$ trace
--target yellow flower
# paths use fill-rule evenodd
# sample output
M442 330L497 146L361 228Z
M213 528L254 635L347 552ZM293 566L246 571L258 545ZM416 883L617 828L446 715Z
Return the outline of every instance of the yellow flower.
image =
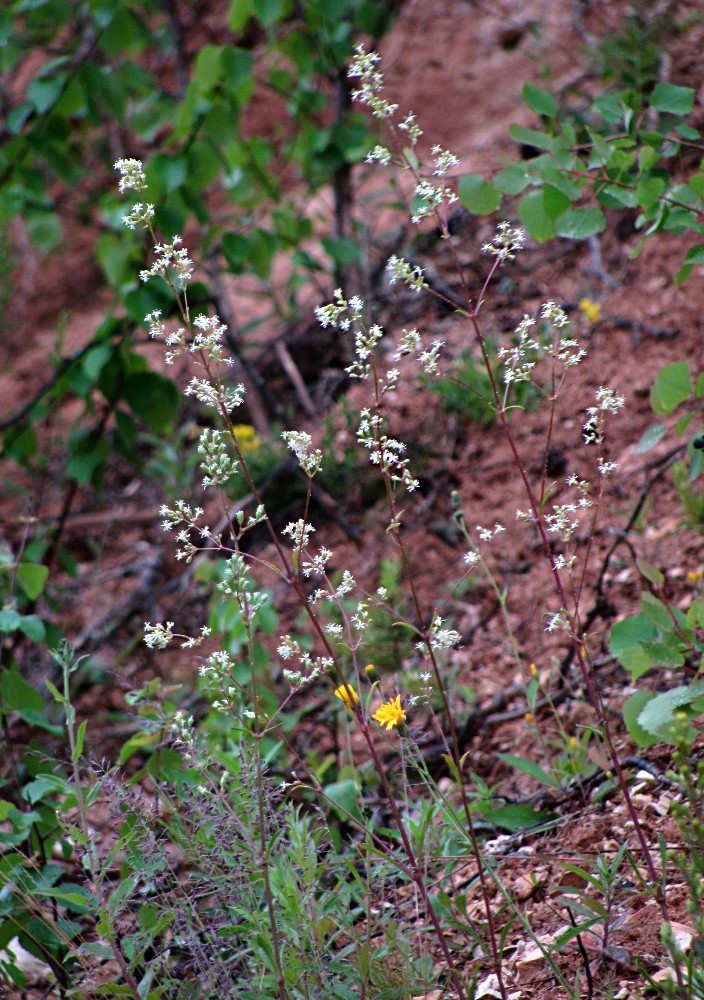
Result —
M688 571L687 574L687 578L690 583L695 583L703 579L703 575L702 571Z
M536 663L531 663L530 666L530 672L533 677L537 677L537 668L535 664Z
M334 693L336 697L343 701L346 707L350 710L355 706L359 704L360 700L356 691L349 685L346 684L337 688Z
M578 746L578 742L577 740L574 736L570 738L570 744L573 748L577 748Z
M599 321L601 313L601 305L586 298L582 298L579 302L579 307L583 315L587 322L593 325Z
M532 713L530 712L526 712L524 717L525 719L528 723L532 723L534 721L534 717Z
M367 678L370 683L374 683L378 679L378 675L374 664L368 663L365 667L365 673Z
M261 445L261 440L256 433L253 426L245 424L238 424L232 428L237 440L240 450L244 454L252 453L257 450Z
M373 714L372 718L382 726L386 724L387 732L393 728L402 726L406 718L406 712L401 708L400 695L398 695L387 703L383 705Z

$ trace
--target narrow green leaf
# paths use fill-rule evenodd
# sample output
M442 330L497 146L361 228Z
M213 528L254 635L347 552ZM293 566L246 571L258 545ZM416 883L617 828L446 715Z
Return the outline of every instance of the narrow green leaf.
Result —
M77 731L76 738L76 746L71 758L74 763L79 760L83 751L83 748L87 724L87 720L84 720L80 725Z
M533 761L527 760L510 754L498 753L497 756L502 760L516 769L542 783L554 788L560 788L560 783L554 776L548 775L540 765Z
M509 135L516 142L533 146L539 149L552 150L555 144L555 140L550 136L543 132L533 129L529 129L517 124L511 124L509 127Z

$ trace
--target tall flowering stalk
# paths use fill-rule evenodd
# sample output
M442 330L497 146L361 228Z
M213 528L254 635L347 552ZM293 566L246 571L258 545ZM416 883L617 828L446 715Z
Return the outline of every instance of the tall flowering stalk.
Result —
M254 514L238 510L227 514L234 545L229 547L203 522L204 512L181 501L161 509L165 531L176 531L177 557L189 562L199 551L214 550L229 556L225 576L218 588L238 601L247 633L251 667L248 717L256 751L261 864L280 999L287 995L279 934L271 886L264 811L265 793L261 741L276 722L261 710L255 666L251 659L254 617L266 598L251 587L240 543L244 534L259 524L266 524L280 562L263 564L294 588L324 652L314 657L290 636L282 637L277 651L283 660L298 660L298 669L287 667L283 672L293 691L322 675L332 674L338 685L334 693L360 729L380 779L398 830L407 861L394 860L420 893L459 998L467 997L441 925L432 907L421 865L416 857L375 743L381 725L401 731L406 716L398 695L379 707L372 717L358 694L363 685L355 654L369 621L368 601L360 600L354 613L348 615L342 601L356 589L356 582L348 569L337 584L327 574L327 565L333 554L326 546L314 552L310 543L315 530L308 520L312 479L321 467L322 455L306 432L288 431L282 435L309 480L303 517L284 528L281 539L273 528L246 463L246 449L241 443L231 414L244 400L244 386L228 384L224 371L231 363L223 347L224 328L217 317L192 316L187 290L194 266L178 236L164 244L158 243L153 227L154 206L146 201L147 179L140 161L127 159L116 162L122 192L134 191L138 199L123 220L129 228L146 227L154 243L155 261L139 273L142 280L159 277L167 282L175 298L183 327L169 329L158 311L145 318L151 336L164 342L168 365L180 354L189 354L198 371L184 392L218 413L225 430L204 429L199 444L204 487L220 489L232 475L243 472L256 503ZM395 387L398 370L389 371L381 381L375 373L374 349L382 334L378 326L366 330L362 321L363 302L354 298L347 302L338 290L334 304L317 310L321 323L355 331L355 360L350 373L365 378L374 372L374 401L361 415L358 438L384 476L398 536L399 513L394 507L393 488L399 483L412 492L418 485L409 472L404 445L384 431L379 400ZM213 706L225 712L229 707L228 692L239 687L233 676L234 665L226 653L214 653L200 670L211 689L217 692ZM336 604L343 618L346 642L353 655L357 677L354 685L344 677L333 643L339 639L340 626L325 625L320 610L330 603ZM185 649L201 644L209 633L205 628L197 638L174 634L174 622L145 625L145 640L151 647L163 649L178 638ZM425 638L431 654L459 638L435 618ZM407 336L407 350L419 353L426 370L435 370L440 344L423 349L415 330ZM190 719L174 718L174 737L180 746L191 746ZM310 596L305 593L304 580L313 575L320 584ZM366 831L382 853L390 848L370 829Z
M368 162L397 167L410 172L415 182L414 194L423 204L411 217L414 223L431 216L449 247L464 294L465 308L490 381L492 401L524 487L529 509L516 514L536 526L551 573L560 608L546 614L546 630L564 629L570 637L587 696L599 721L611 761L644 855L664 920L668 919L667 904L638 814L634 807L619 760L608 717L601 700L587 655L587 641L580 615L581 600L598 511L607 477L615 471L615 464L601 455L597 458L598 484L594 498L589 484L570 477L567 482L576 498L545 511L547 482L545 466L538 489L532 485L507 417L509 389L514 382L528 380L542 346L531 335L534 320L526 315L516 331L514 346L499 352L504 364L504 384L497 382L479 315L488 289L499 268L514 259L526 240L523 231L502 221L493 240L481 247L493 260L476 301L472 300L449 230L448 209L457 199L453 189L443 181L448 171L459 163L451 153L434 146L435 168L430 176L421 174L416 147L422 134L412 113L400 122L393 122L397 109L382 96L384 82L379 67L379 56L359 46L349 75L362 81L352 97L369 107L373 115L384 123L391 140L388 146L377 145L367 157ZM552 332L552 342L547 351L551 362L551 384L549 392L548 445L552 435L555 404L566 375L586 354L569 334L566 314L552 301L542 307L541 318ZM599 388L583 429L585 442L600 447L604 440L606 419L624 406L624 398L608 386ZM422 270L395 256L387 262L391 281L402 280L415 292L427 287ZM570 544L580 516L591 509L588 543L579 568ZM565 545L565 554L555 554L550 535L557 535ZM500 990L505 994L497 960ZM470 566L477 554L470 550ZM591 320L599 319L595 310Z

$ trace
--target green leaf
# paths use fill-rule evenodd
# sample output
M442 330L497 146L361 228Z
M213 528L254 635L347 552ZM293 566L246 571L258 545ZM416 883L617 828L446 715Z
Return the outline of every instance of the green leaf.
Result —
M321 237L321 244L325 250L337 264L343 267L360 263L360 247L357 241L350 238L343 238Z
M531 178L522 162L517 162L501 170L494 179L494 186L500 191L507 194L514 195L519 193L525 189L531 181Z
M13 632L18 630L21 622L21 617L18 612L11 609L0 611L0 634Z
M60 219L52 213L46 212L28 214L26 218L27 230L32 243L42 253L49 253L57 244L61 238L63 227Z
M34 804L47 796L47 794L57 794L65 796L74 794L68 781L60 775L49 773L44 773L26 785L23 790L23 797L32 804Z
M691 188L700 199L704 198L704 173L698 173L693 175L688 179L688 183Z
M696 245L696 246L689 248L686 253L684 259L685 264L695 264L704 263L704 245Z
M687 115L692 111L695 93L694 89L665 83L658 83L654 88L650 98L650 105L654 110L677 115Z
M627 699L623 706L623 717L629 734L641 749L654 745L658 740L657 736L647 731L637 720L647 704L653 697L652 692L642 690L636 692Z
M533 761L528 760L508 754L498 753L497 756L502 760L511 766L540 782L554 788L559 788L561 783L553 776L548 775L540 765Z
M633 454L642 454L653 448L663 437L667 433L668 427L665 423L659 423L653 425L644 432L637 444L633 450Z
M79 760L83 750L85 735L87 724L87 720L84 720L79 726L76 737L76 746L71 758L74 763Z
M536 813L532 805L510 805L483 810L483 814L488 821L496 826L511 832L532 827L547 822L552 819L552 815L543 811Z
M642 649L652 660L655 665L675 670L683 666L684 662L684 655L679 642L673 634L669 633L662 638L651 642L642 642Z
M542 190L536 190L525 196L518 205L518 212L520 221L529 234L538 242L545 242L556 235L555 223L547 214L545 210Z
M180 187L188 177L188 164L185 156L169 156L160 152L150 160L149 167L151 175L163 188L166 193L170 193Z
M174 422L180 403L180 394L171 380L156 372L139 372L128 377L125 384L124 396L131 409L155 432L163 432Z
M537 114L544 115L551 118L557 117L558 107L557 103L549 93L534 85L526 83L523 88L523 97L525 102L530 109Z
M645 208L658 201L666 188L666 184L663 178L659 177L650 177L641 180L637 187L636 192L638 203L641 207Z
M686 714L690 714L687 710L700 698L704 697L704 680L698 680L687 686L678 686L651 699L643 709L638 717L638 722L647 732L662 738L667 738L662 728L674 722L675 713L679 710L683 710Z
M557 235L572 239L585 239L596 233L604 230L606 223L603 213L598 207L591 206L582 208L571 209L567 211L557 220L556 227Z
M43 700L41 694L20 675L16 670L5 670L0 678L0 690L5 708L16 711L27 709L33 709L40 712L43 707Z
M653 411L660 416L672 413L676 407L691 395L693 390L692 380L689 363L685 361L672 362L661 370L654 381L650 394L650 401Z
M458 190L460 201L473 215L488 215L500 208L502 198L501 192L492 184L484 179L480 173L463 174L459 179Z
M685 620L685 625L687 629L701 628L704 627L704 601L695 601L688 609Z
M348 779L333 783L324 787L324 792L327 799L331 800L333 809L341 821L348 821L349 814L356 818L361 819L361 815L357 801L359 793L359 785L355 779Z
M664 603L652 594L645 591L641 596L642 614L661 631L672 632L674 628L674 624ZM645 560L637 559L637 566L642 575L651 582L661 586L665 579L662 573Z
M544 184L543 193L543 202L546 214L551 219L555 220L564 213L570 207L570 199L560 190L551 184Z
M39 564L31 563L21 563L17 565L16 576L30 600L36 600L42 592L49 572L48 567Z
M229 9L229 27L232 32L237 33L242 31L246 25L253 12L254 8L253 0L232 0Z
M511 138L518 143L525 144L550 151L552 150L555 144L555 140L550 136L543 132L526 128L517 124L511 124L508 131Z
M26 93L28 98L34 106L38 113L42 114L54 105L61 94L66 80L66 74L62 73L52 77L41 77L33 79L27 86Z
M637 558L636 564L641 574L649 581L657 586L661 586L664 582L664 575L652 564L643 559ZM648 618L656 624L659 624L654 618L649 615L645 606L654 603L663 610L664 619L667 627L671 627L672 623L662 602L651 594L645 593L642 596L642 603L644 607L644 612Z
M627 617L613 625L610 633L609 646L610 654L623 663L621 658L624 652L630 649L639 647L642 642L656 639L657 631L653 624L640 612L638 615Z

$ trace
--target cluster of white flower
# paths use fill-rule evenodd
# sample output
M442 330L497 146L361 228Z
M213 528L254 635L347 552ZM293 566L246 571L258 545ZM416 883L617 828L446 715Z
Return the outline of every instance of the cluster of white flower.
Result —
M491 242L482 245L482 251L497 257L500 262L514 259L518 251L523 247L525 240L525 233L523 229L513 227L507 222L502 222L497 227L497 233Z
M583 427L583 435L586 444L603 442L605 416L609 413L615 414L624 406L625 398L609 388L601 387L596 392L596 406L587 408L587 420ZM613 471L610 467L608 471Z
M335 301L324 306L316 306L314 311L317 319L323 328L330 326L337 327L342 333L349 331L353 322L357 323L361 322L364 305L363 300L358 296L352 296L349 300L345 299L341 289L337 287L334 291L333 296Z
M404 259L393 254L387 262L386 269L389 275L389 283L393 284L398 280L403 282L414 291L418 292L429 286L425 280L423 269L417 265L413 265Z
M206 626L201 627L200 635L195 637L173 634L174 622L168 621L165 626L161 624L152 625L149 621L145 623L144 632L144 643L151 648L164 649L176 638L182 639L181 648L192 648L201 644L211 633L211 629Z
M424 346L421 336L415 328L408 330L404 328L397 350L393 356L393 360L398 360L410 354L415 352L417 362L426 374L439 375L438 363L439 355L445 343L441 340L435 340L429 348Z
M149 622L145 622L144 633L144 640L146 645L152 649L165 649L171 642L173 638L173 632L174 622L169 620L166 625L160 624L153 625Z
M314 476L320 469L322 461L322 451L312 448L312 439L309 433L297 431L288 431L281 434L287 445L296 456L303 471L310 477Z
M199 315L194 319L193 324L195 328L193 339L189 347L191 354L203 354L210 363L218 364L223 363L229 366L234 365L234 360L229 356L225 357L223 353L223 340L227 327L221 323L217 315L210 317Z
M557 630L571 631L572 626L571 621L567 612L562 608L558 613L548 613L544 616L548 622L545 630L551 633Z
M176 280L180 288L184 288L192 276L193 262L189 259L187 249L179 246L183 242L179 236L175 236L169 244L158 244L154 247L157 257L151 267L140 271L140 279L145 282L155 275L168 280L172 271L175 272Z
M393 482L402 483L410 493L419 487L419 483L412 476L408 468L408 459L401 457L406 449L405 444L383 433L381 429L383 421L380 413L373 413L365 407L360 414L361 419L357 434L358 441L369 450L372 464L377 465L386 476Z
M306 548L309 543L310 535L315 532L315 528L311 525L301 518L295 522L291 522L283 529L282 534L291 538L294 548L299 549Z
M224 410L229 413L241 405L245 394L245 386L240 383L235 386L223 387L219 385L215 385L208 379L199 379L193 376L183 393L188 396L193 395L198 401L219 411Z
M461 636L456 630L443 628L444 621L439 615L435 615L431 623L428 636L430 646L433 651L453 647L461 640ZM419 652L423 652L426 648L424 643L418 643L416 647Z
M385 147L381 145L376 145L373 149L368 152L366 156L366 163L369 164L379 163L383 166L388 166L392 159L390 151Z
M417 224L424 218L434 215L435 211L443 205L448 206L458 201L458 196L451 188L440 185L435 185L431 181L423 179L416 184L414 195L421 201L411 218L412 224Z
M313 555L309 561L304 561L302 565L303 572L305 577L316 576L324 576L326 571L327 564L333 555L333 551L326 547L322 547L317 554Z
M491 542L497 535L506 530L500 523L496 522L493 528L487 528L477 524L476 527L480 541L487 542Z
M376 52L366 53L364 45L360 43L355 48L355 54L348 72L349 79L358 78L362 81L360 88L352 92L352 99L368 105L371 109L374 116L378 118L387 119L391 117L397 109L398 105L389 103L379 95L384 85L382 73L375 68L381 58Z
M297 640L286 634L280 640L277 651L282 660L287 661L297 656L301 667L300 671L287 668L283 669L283 677L292 687L297 688L308 683L332 668L333 662L330 657L318 657L312 658L307 652L303 650Z
M530 335L536 321L525 313L522 320L515 331L515 343L511 348L500 347L497 352L498 356L503 362L506 369L504 373L504 382L507 386L512 383L528 381L532 378L532 371L536 364L536 360L526 360L526 356L529 351L535 352L536 358L540 348L539 343Z
M459 161L457 157L449 151L444 149L438 145L431 149L432 154L435 158L435 168L433 172L435 176L445 176L450 168L459 166Z
M136 159L124 158L116 161L114 167L120 174L119 191L123 193L129 190L133 190L143 197L146 187L146 176L144 172L142 162ZM149 226L154 216L154 205L143 202L133 204L128 215L123 216L123 222L129 229L135 229L138 225Z
M416 145L423 132L417 124L415 114L409 113L404 120L397 125L398 129L408 133L409 142L412 149Z

